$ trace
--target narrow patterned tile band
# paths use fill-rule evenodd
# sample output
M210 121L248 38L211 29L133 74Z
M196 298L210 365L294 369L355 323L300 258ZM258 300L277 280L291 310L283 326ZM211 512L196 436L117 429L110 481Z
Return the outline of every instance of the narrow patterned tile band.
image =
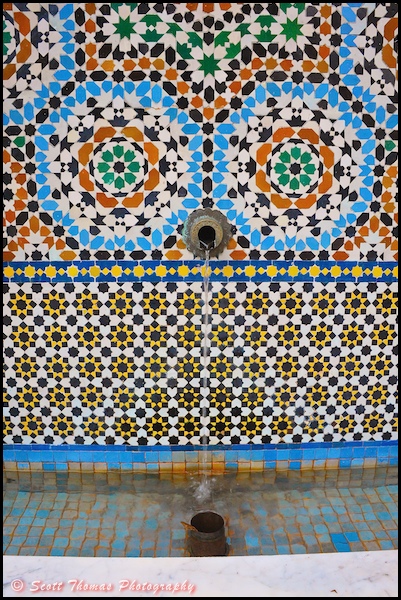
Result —
M15 282L65 282L78 281L82 282L97 281L201 281L205 273L205 267L201 260L195 261L99 261L65 262L5 263L3 267L4 281ZM384 262L380 263L347 261L343 263L321 261L317 262L297 261L220 261L210 264L209 274L211 281L318 281L326 282L337 281L383 281L392 282L398 279L398 264L393 262Z

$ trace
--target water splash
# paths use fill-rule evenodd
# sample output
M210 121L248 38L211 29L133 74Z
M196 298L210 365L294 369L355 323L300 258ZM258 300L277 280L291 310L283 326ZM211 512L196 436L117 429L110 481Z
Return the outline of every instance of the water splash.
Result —
M189 488L193 506L191 507L195 510L204 510L207 508L212 508L216 499L220 495L221 487L223 484L223 478L219 478L208 475L202 474L199 476L194 476L190 478Z
M203 506L207 503L210 503L212 498L212 487L210 481L204 473L199 484L198 482L194 492L194 499L199 505Z

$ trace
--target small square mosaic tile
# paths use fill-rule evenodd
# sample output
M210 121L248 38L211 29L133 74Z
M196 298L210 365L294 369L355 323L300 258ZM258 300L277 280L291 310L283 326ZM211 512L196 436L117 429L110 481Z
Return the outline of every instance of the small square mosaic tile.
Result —
M247 473L211 477L207 480L194 476L172 474L163 476L110 473L105 474L53 473L5 473L4 522L4 554L9 555L86 556L141 556L154 557L191 555L191 545L187 526L194 515L211 510L223 518L228 554L237 556L366 551L398 548L398 476L396 467L380 467L375 469L351 469L330 472L322 471Z

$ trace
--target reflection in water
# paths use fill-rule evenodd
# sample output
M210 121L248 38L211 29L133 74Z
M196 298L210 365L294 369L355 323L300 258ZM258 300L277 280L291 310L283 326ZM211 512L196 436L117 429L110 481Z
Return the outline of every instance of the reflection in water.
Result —
M202 486L205 477L182 474L147 475L128 473L9 472L4 474L4 554L50 554L54 543L57 555L84 556L186 556L184 521L188 523L198 510L212 510L225 518L229 555L286 554L347 551L397 548L398 542L398 472L396 466L372 469L356 469L243 473L208 476L206 490ZM343 546L335 545L342 534L345 541ZM61 537L64 545L58 546ZM18 531L14 534L19 518Z

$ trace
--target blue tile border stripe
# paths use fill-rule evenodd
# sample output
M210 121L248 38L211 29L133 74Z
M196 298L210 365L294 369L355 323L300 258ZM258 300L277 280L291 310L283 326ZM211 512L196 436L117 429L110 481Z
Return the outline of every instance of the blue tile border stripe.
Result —
M3 263L3 281L20 283L31 282L97 282L186 281L203 281L203 261L191 260L193 261L93 261L65 262L60 261L50 262L13 262ZM379 281L394 282L398 280L398 262L357 262L353 261L339 262L319 261L313 262L299 261L229 261L218 260L211 264L210 281L304 282L375 282Z
M261 470L279 468L299 469L308 468L344 468L380 465L398 465L398 440L370 442L353 442L311 443L300 444L296 447L292 444L272 444L217 446L206 447L198 446L172 446L134 447L128 446L28 445L16 444L3 447L4 467L25 470L39 465L45 470L66 470L74 464L85 464L85 469L96 468L101 463L105 469L125 469L137 467L147 471L170 464L183 464L195 466L202 461L201 452L207 451L207 462L213 465L219 463L223 468L216 470L245 470L257 466Z

